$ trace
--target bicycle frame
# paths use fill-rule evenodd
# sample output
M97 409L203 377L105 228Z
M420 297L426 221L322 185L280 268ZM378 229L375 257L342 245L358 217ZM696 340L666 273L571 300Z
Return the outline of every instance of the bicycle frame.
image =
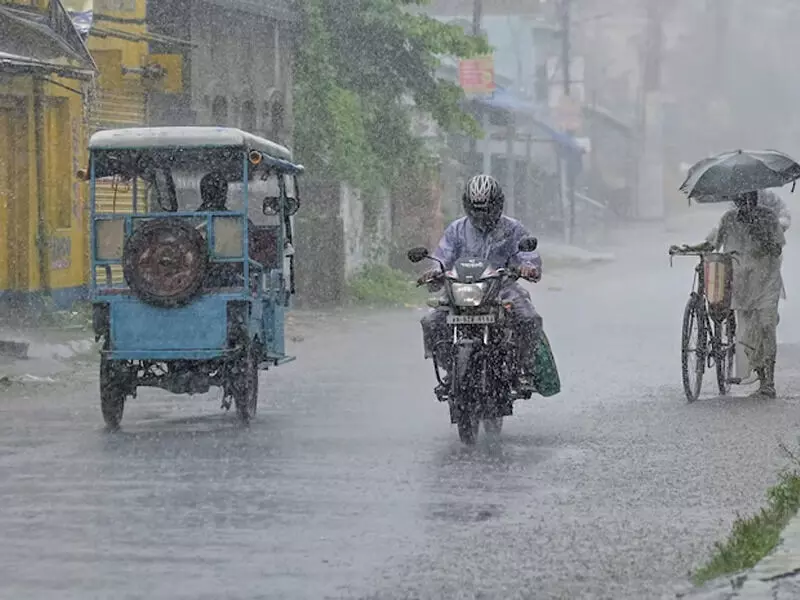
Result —
M702 378L702 371L716 366L720 393L724 395L730 384L741 383L730 376L735 352L735 333L736 327L734 311L729 305L718 307L711 305L707 296L706 267L708 254L718 254L717 252L687 251L674 252L670 251L671 263L673 255L698 256L699 262L695 269L695 274L684 318L684 337L686 334L687 316L693 313L697 321L698 332L697 347L692 353L684 346L683 353L684 383L689 401L695 400L699 391ZM696 386L690 386L687 379L687 370L686 355L695 353L699 367L695 370L699 380Z

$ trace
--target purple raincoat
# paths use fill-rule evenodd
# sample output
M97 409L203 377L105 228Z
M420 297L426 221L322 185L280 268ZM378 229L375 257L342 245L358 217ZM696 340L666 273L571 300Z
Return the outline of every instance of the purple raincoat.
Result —
M473 226L467 217L459 218L447 227L439 244L433 255L444 263L446 269L450 270L459 258L480 258L488 261L494 269L504 267L508 258L516 253L520 240L531 235L521 222L504 215L494 229L487 234L480 231ZM506 288L501 294L502 300L515 303L515 308L525 311L524 304L528 304L532 314L534 309L530 303L530 294L517 282L508 282ZM536 251L516 254L509 262L509 266L533 266L542 271L542 259Z

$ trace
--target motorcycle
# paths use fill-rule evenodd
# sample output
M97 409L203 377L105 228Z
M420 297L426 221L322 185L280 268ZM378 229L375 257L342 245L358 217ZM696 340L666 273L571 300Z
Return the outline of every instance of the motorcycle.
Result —
M448 403L452 425L456 423L461 441L467 445L475 444L482 421L487 435L495 437L501 433L503 418L513 414L513 404L516 399L529 399L533 390L522 390L516 385L519 365L515 332L511 324L511 304L501 302L501 292L507 281L517 281L521 276L517 268L509 267L510 257L504 268L494 269L486 260L479 258L462 258L449 270L423 246L408 250L408 258L413 264L428 259L439 263L441 271L419 285L428 285L432 291L441 290L441 295L432 297L427 303L430 307L447 311L446 323L453 328L451 340L438 343L447 345L446 352L437 347L432 349L435 375L439 384L436 390L439 401ZM537 238L529 237L520 240L517 253L535 251L538 245ZM447 356L449 364L440 365L436 357ZM446 378L441 375L443 366L448 374Z

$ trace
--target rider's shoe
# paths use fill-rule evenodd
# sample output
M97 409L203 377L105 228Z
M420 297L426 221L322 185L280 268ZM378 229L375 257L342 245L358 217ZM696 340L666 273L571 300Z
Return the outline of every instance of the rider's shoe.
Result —
M445 384L439 384L435 387L434 391L438 401L441 402L445 402L449 400L450 395L449 390L449 385Z

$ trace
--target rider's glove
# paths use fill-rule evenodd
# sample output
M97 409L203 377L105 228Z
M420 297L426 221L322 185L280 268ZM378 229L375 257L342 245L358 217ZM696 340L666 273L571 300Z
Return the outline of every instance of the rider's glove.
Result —
M520 267L520 274L522 278L535 282L538 282L541 278L541 272L536 266L530 265L524 265Z
M441 270L436 268L432 268L427 270L419 277L417 281L418 285L423 285L429 283L436 278L441 274Z

